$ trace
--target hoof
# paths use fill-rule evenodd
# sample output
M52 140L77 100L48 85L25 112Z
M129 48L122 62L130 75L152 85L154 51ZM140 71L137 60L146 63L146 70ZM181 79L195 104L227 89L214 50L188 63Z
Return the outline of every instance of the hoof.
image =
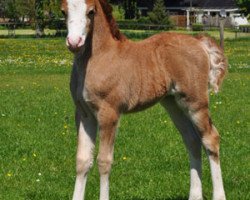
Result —
M190 196L189 199L190 200L203 200L203 197L202 196L198 196L197 194L197 196L193 195L194 196Z

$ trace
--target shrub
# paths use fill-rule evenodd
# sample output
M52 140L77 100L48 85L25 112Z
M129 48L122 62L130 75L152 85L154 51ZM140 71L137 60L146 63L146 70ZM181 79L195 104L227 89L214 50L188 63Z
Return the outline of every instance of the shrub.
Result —
M239 28L240 31L249 33L250 31L250 25L240 25Z
M150 17L140 17L137 21L138 23L145 24L151 24L151 22L149 18Z
M117 5L112 6L113 8L113 12L112 13L115 19L118 20L124 20L125 16L125 12L123 8Z
M202 31L204 29L204 25L203 24L195 23L193 24L192 25L192 30L195 31Z
M162 25L170 25L171 23L170 19L169 21L169 16L167 12L166 13L166 8L163 0L156 0L156 1L154 5L153 11L148 14L150 21L155 24Z
M0 25L0 30L5 30L8 29L4 26Z
M60 19L57 19L53 20L47 21L46 25L47 25L46 27L50 29L60 30L64 30L67 29L66 26L66 22L64 20Z

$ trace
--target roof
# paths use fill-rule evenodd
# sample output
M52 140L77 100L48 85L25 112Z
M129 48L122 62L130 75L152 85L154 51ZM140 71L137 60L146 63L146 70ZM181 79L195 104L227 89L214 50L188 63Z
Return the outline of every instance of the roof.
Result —
M190 7L190 0L165 0L165 5L168 7ZM192 4L193 6L197 6L199 1L200 0L192 0Z
M238 8L238 7L235 2L234 0L200 0L198 4L198 7L205 9L207 8L222 9L222 8L227 9L234 8Z
M235 0L192 0L192 8L193 7L205 9L227 9L238 8L238 6L236 4ZM185 8L190 7L190 2L191 0L165 0L165 4L167 8ZM150 11L153 7L154 1L152 0L141 0L136 4L140 7L148 7Z

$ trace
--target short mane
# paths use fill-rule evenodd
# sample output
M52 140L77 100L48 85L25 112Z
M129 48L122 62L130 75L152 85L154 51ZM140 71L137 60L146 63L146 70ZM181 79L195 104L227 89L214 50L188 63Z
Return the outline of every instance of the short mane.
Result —
M120 31L116 22L112 14L112 10L113 10L111 6L107 1L108 0L99 0L100 3L104 13L107 21L109 25L111 33L114 39L121 41L127 40L126 39L125 35L123 35Z

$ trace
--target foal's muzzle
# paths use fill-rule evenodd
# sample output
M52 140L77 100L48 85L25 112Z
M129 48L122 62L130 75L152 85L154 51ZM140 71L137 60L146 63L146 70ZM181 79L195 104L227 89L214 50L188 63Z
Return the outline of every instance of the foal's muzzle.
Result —
M67 36L66 40L66 44L68 47L70 51L75 52L77 52L82 48L80 47L84 46L86 37L84 36Z

